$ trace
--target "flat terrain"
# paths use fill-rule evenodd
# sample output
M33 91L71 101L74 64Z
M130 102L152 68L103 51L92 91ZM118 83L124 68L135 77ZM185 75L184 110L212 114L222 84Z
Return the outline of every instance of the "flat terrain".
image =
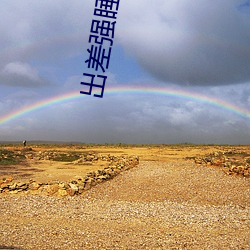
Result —
M15 195L5 194L0 194L0 246L12 246L18 249L149 249L250 249L250 178L236 174L228 175L221 166L206 164L195 164L195 158L207 157L213 153L219 154L227 151L227 157L231 157L233 162L249 161L250 153L250 146L197 146L187 145L130 147L104 146L95 147L67 146L32 146L32 151L43 155L43 151L60 152L70 152L99 154L122 155L138 155L140 159L139 166L121 173L113 179L97 185L80 195L63 197L40 195L31 195L19 194ZM105 162L82 164L71 161L67 162L42 159L31 157L19 164L0 166L0 177L6 178L10 175L16 179L22 181L32 179L37 181L70 180L77 175L85 175L87 172L105 167ZM11 151L14 147L5 147Z

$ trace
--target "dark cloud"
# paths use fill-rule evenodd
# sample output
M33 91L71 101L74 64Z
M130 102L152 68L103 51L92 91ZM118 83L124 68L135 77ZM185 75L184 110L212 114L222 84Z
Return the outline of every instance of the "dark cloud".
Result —
M20 61L29 63L35 61L40 61L47 62L59 60L64 58L81 54L86 50L87 38L91 21L91 14L88 8L93 8L92 0L87 0L83 1L77 0L70 1L62 0L48 1L50 0L38 1L26 0L22 2L15 0L9 1L0 1L0 8L1 21L0 30L0 70L7 64L16 61Z
M63 0L56 0L52 2L47 0L43 1L35 1L29 0L21 1L12 0L10 1L0 1L0 8L1 21L0 30L0 85L20 87L36 87L50 85L49 80L46 79L46 73L49 74L50 70L40 70L46 67L41 64L49 64L54 63L58 65L60 61L83 53L87 49L83 46L87 44L87 35L89 32L89 28L91 18L91 14L87 7L93 7L92 1L88 0L83 2L78 0L69 1ZM85 25L85 21L89 26Z
M135 6L134 1L128 0L121 8L119 19L120 24L117 32L119 35L119 40L129 53L133 54L141 65L157 78L166 82L170 82L188 85L220 85L247 82L250 78L250 34L249 30L250 24L250 15L242 10L249 7L243 5L239 10L239 3L244 3L244 1L227 0L219 0L215 2L208 0L194 1L186 0L182 1L144 0L137 1Z

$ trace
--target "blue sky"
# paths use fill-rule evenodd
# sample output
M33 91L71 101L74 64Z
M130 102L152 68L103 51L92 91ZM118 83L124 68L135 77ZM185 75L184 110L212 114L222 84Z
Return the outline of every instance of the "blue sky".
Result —
M180 1L170 0L121 0L116 22L114 42L109 68L106 72L108 76L106 87L136 86L142 88L158 87L163 89L168 88L203 94L232 103L240 108L250 111L250 14L249 1L219 0L215 2L207 0L184 0ZM90 96L62 103L24 115L16 119L0 125L0 140L53 140L104 143L189 143L250 144L250 120L234 113L196 100L170 97L131 94L121 93L106 95L101 99ZM81 90L82 73L90 73L85 62L88 56L87 50L89 46L88 41L93 14L95 1L87 0L56 0L52 1L28 0L0 0L0 13L1 17L0 32L0 117L20 108L59 94Z

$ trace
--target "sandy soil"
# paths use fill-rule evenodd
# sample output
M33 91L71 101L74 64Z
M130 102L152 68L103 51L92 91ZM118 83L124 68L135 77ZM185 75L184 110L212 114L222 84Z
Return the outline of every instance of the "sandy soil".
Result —
M250 153L250 147L214 146L180 146L137 147L99 147L83 148L75 147L71 148L55 147L51 150L73 151L92 151L114 155L125 154L137 154L140 158L139 166L123 173L111 180L98 185L94 187L80 196L62 198L30 195L26 196L12 195L0 196L0 246L14 246L18 249L250 249L250 179L239 176L228 176L220 168L194 165L193 160L185 158L205 155L217 151L231 151ZM81 166L62 163L46 162L38 164L30 159L28 168L23 170L33 179L49 178L49 173L53 179L70 179L79 172L95 166ZM19 170L17 178L23 178L23 172ZM34 150L45 150L45 148L34 147ZM42 171L32 171L37 168Z

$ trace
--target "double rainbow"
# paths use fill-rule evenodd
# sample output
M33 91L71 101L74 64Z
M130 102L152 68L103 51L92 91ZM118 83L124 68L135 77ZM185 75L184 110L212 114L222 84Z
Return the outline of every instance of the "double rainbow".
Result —
M223 100L212 97L207 96L199 93L190 92L182 90L176 90L169 88L152 88L140 87L114 87L105 89L104 98L108 98L107 95L117 94L136 95L149 95L170 96L178 98L187 99L204 103L215 106L243 117L249 119L250 117L250 113L248 110L241 108ZM14 111L1 117L0 118L0 125L2 125L17 118L37 110L71 100L83 98L84 96L78 92L70 92L72 93L63 94L42 100ZM89 96L89 98L95 98L97 97Z

